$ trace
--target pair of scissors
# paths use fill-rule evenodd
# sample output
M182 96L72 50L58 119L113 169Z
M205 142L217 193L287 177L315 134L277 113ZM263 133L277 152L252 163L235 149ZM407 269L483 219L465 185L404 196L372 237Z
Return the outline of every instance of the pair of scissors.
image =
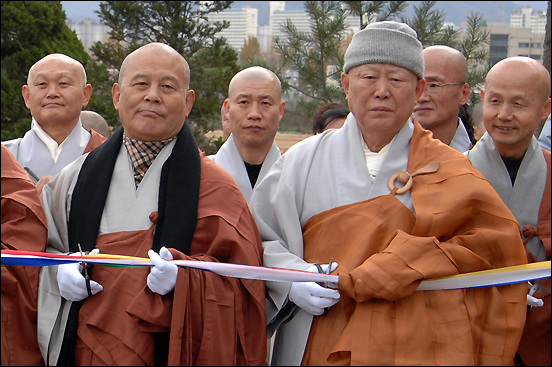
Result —
M87 270L87 266L88 267L86 262L80 262L83 268L83 275L86 281L86 286L89 297L93 295L91 291L90 280L89 274ZM80 257L84 256L80 243L78 243L78 247L80 252Z
M332 257L328 265L327 272L324 272L320 264L316 263L314 264L317 268L319 273L330 274L331 272L333 262L333 258ZM338 289L338 288L337 284L330 282L320 282L319 285L325 288L334 289ZM325 308L324 312L322 316L326 315L329 311L329 308Z
M313 264L317 267L318 272L324 274L330 274L334 258L331 258L330 263L329 261L328 267L326 272L323 271L322 266L318 263ZM336 284L332 282L318 282L319 285L325 288L336 289L338 288Z

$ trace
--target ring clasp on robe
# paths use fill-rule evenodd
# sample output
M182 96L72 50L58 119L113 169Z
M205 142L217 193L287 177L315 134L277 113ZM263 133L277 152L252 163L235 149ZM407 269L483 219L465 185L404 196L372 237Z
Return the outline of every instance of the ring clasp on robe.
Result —
M403 194L410 190L413 184L413 180L412 175L407 172L403 171L401 171L393 174L390 178L388 183L388 187L392 192L394 188L397 188L396 193L397 194ZM404 185L402 188L398 188L395 184L396 179L397 180Z

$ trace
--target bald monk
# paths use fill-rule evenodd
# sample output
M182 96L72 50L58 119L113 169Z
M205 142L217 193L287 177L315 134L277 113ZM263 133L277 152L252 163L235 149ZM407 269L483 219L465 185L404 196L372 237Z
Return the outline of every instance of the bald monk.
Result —
M1 334L1 366L42 366L42 359L37 338L37 305L38 283L40 267L11 266L1 266L1 306L2 322L0 330ZM41 252L45 250L47 238L47 223L43 208L37 190L27 174L8 149L2 143L1 148L1 248L4 249Z
M550 75L543 65L529 57L512 57L502 60L493 66L486 76L484 88L481 92L483 107L483 121L487 132L476 145L472 151L466 153L474 165L494 187L504 202L512 212L522 230L525 247L529 262L551 260L551 164L550 153L541 147L533 133L540 122L550 114L551 109L550 86ZM518 352L518 362L527 365L550 365L551 357L551 315L550 278L545 278L532 284L529 290L532 295L544 301L544 307L533 307L528 310L527 321Z
M103 143L107 139L95 131L88 131L83 128L80 118L81 109L89 103L92 92L92 86L87 82L85 69L81 63L67 55L55 53L46 56L35 63L29 70L27 84L22 87L22 93L26 106L30 111L32 117L31 128L23 137L3 142L33 179L35 183L44 176L53 176L60 172L62 168L80 156L92 150Z
M275 138L280 122L284 115L285 103L282 99L281 83L277 76L271 71L263 67L255 66L239 71L229 83L228 97L223 104L226 113L231 134L228 139L211 159L232 175L245 197L249 200L257 183L261 181L270 169L273 163L281 156L281 152L276 143Z
M427 291L416 291L422 280L527 263L520 232L515 219L493 188L460 152L435 139L411 117L415 104L425 87L422 47L414 30L402 22L373 22L354 36L345 54L344 70L341 79L351 112L343 126L309 138L285 152L253 193L250 204L263 241L265 265L313 271L333 271L328 262L333 258L339 281L336 289L315 283L267 282L267 314L270 330L276 329L272 365L512 365L525 320L527 285L523 283L498 287Z
M109 126L106 120L98 112L92 111L85 110L80 112L81 120L84 128L88 131L94 130L102 135L107 138L111 135L111 131Z
M122 125L102 146L72 163L44 187L42 194L49 225L48 252L79 252L78 244L86 251L151 258L152 268L119 268L96 266L89 269L89 287L78 263L44 268L41 273L38 324L39 343L46 365L263 365L266 357L266 331L265 290L263 281L234 278L194 269L179 267L168 260L178 259L258 265L262 265L262 246L256 226L243 195L229 174L210 160L199 150L186 121L195 100L195 92L189 88L190 70L187 62L173 47L160 43L149 43L129 54L122 63L118 81L112 89L114 107L118 110Z
M414 112L414 118L426 129L433 133L433 137L461 152L464 152L472 147L470 137L465 125L458 116L460 107L466 104L470 97L470 88L467 82L468 67L466 59L461 52L451 47L438 45L428 47L423 50L424 66L424 77L426 81L426 87L417 102Z

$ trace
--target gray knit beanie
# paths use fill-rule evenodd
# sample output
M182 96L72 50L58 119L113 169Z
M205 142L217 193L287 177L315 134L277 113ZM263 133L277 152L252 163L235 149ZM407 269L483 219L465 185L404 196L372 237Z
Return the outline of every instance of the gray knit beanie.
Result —
M391 64L405 68L411 71L420 78L423 78L424 72L424 62L422 54L422 45L418 39L415 31L405 23L388 21L370 23L365 28L354 35L350 44L345 53L344 72L346 73L352 68L363 64L374 63L382 63Z

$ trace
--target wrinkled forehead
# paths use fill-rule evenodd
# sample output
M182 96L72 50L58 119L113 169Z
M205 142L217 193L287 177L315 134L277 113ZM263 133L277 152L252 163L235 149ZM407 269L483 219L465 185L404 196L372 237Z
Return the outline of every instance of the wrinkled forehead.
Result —
M28 77L28 81L32 80L38 77L52 77L52 76L77 78L81 80L83 84L86 83L86 74L83 66L77 61L65 55L59 54L52 55L49 55L43 58L33 65L29 70Z
M177 78L182 78L188 88L190 80L190 71L189 66L185 58L173 49L161 44L157 45L150 44L136 50L132 53L128 55L122 63L119 75L119 83L121 83L125 78L148 74L151 71L165 71L165 75L170 75Z

